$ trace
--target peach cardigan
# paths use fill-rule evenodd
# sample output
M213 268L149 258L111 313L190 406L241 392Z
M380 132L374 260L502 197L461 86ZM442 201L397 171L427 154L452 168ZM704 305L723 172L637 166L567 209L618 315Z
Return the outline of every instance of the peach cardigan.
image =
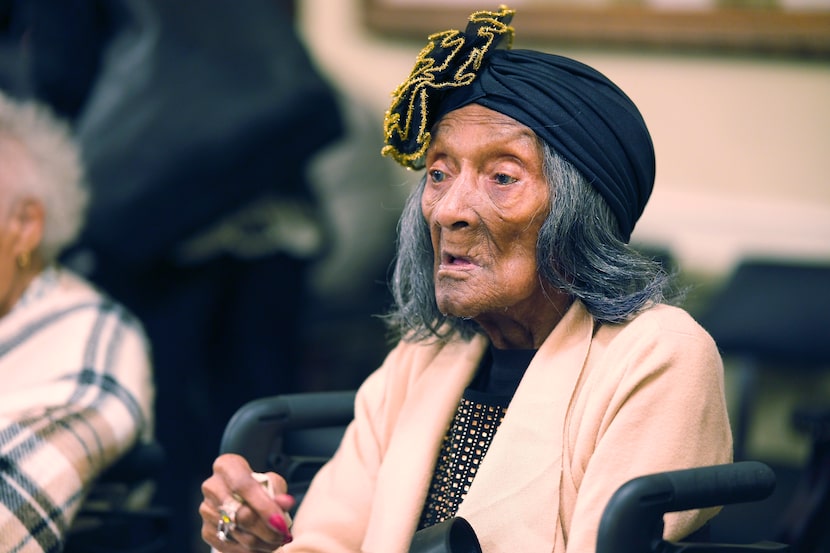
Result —
M458 514L466 518L475 529L485 553L588 553L594 551L599 520L610 495L627 480L651 472L730 462L732 443L725 402L722 361L713 340L684 310L663 305L655 306L624 325L597 325L579 301L572 306L533 358ZM439 446L464 389L473 376L488 342L479 336L468 343L458 340L445 344L400 343L358 391L355 418L333 460L318 474L296 517L293 543L281 549L281 553L320 552L406 553L421 511ZM667 515L665 536L679 538L701 526L716 510Z

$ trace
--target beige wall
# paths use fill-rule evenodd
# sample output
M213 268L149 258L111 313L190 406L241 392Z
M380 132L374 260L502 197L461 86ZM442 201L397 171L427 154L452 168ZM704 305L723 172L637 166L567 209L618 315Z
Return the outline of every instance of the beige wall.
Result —
M650 127L655 143L658 163L657 182L654 196L634 235L635 240L668 246L687 269L718 275L729 269L739 256L752 254L830 257L830 64L781 60L602 51L560 49L556 51L594 66L619 84L639 105ZM390 92L406 77L422 43L382 40L367 33L360 24L359 0L301 0L301 29L319 65L342 91L375 109L380 117L387 106ZM520 10L513 21L517 32L514 47L547 47L522 41ZM465 21L451 21L446 27L463 27Z

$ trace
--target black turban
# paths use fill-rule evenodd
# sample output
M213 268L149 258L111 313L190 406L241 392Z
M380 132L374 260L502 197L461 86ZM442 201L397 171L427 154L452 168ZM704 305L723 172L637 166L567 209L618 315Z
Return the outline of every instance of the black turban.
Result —
M591 67L569 58L530 50L495 49L502 37L512 38L512 28L507 25L514 12L505 8L498 12L476 12L464 33L449 31L432 35L428 46L422 50L412 74L395 92L393 104L385 118L386 146L383 152L409 168L421 168L430 137L429 130L446 113L472 103L478 104L508 116L530 128L558 154L575 166L604 198L615 215L624 239L628 239L651 194L655 175L655 156L650 134L639 111L627 95L606 77Z

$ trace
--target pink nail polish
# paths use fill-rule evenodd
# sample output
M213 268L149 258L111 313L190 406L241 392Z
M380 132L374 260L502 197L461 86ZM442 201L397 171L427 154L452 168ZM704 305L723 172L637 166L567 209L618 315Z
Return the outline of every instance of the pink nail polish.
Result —
M267 520L272 527L285 536L285 538L290 540L290 533L285 520L281 513L276 513Z
M295 501L294 497L288 494L279 494L274 497L275 502L284 510L287 511L294 507Z

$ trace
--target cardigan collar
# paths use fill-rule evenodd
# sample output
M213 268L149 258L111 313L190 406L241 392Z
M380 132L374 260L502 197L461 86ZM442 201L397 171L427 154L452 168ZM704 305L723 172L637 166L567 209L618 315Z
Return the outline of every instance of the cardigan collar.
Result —
M522 380L465 499L459 508L458 515L467 519L475 530L484 550L496 551L495 543L504 544L505 536L510 536L511 550L529 553L554 551L562 539L558 518L560 485L566 415L588 354L594 327L592 317L580 303L575 303L542 345L529 366Z

